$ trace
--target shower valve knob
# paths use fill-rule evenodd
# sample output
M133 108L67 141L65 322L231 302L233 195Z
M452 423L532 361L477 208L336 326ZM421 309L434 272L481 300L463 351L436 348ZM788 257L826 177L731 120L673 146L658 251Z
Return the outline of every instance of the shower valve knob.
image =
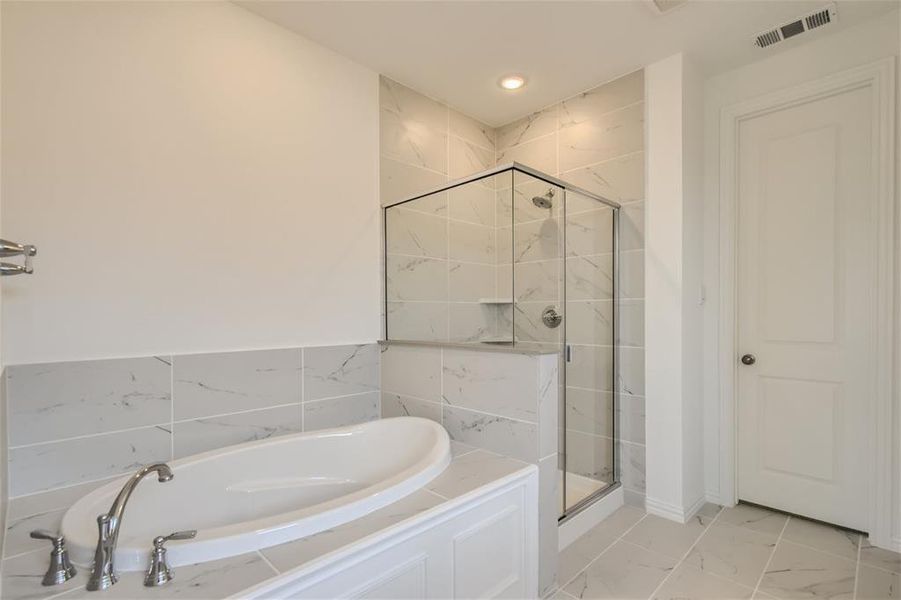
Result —
M543 310L541 317L544 324L549 328L557 328L561 323L563 318L553 306L548 306Z

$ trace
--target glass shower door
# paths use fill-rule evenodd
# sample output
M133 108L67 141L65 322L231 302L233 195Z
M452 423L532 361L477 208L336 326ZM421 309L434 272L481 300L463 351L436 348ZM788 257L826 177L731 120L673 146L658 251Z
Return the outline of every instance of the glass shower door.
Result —
M564 472L563 491L564 513L571 512L616 481L615 442L617 431L615 424L614 357L616 318L614 307L615 289L615 211L610 207L572 190L566 190L564 241L565 255L564 296L565 300L564 407L562 418L564 433Z

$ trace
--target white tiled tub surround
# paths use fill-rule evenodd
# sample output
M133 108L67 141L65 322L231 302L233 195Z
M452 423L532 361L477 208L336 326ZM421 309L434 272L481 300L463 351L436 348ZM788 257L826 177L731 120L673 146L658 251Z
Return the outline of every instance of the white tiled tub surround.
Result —
M539 586L543 593L553 586L556 575L558 502L557 453L558 360L557 354L540 354L527 351L503 351L389 343L382 348L381 372L382 390L381 417L417 416L431 419L443 424L455 445L465 444L537 465L539 469Z
M335 346L86 361L9 366L5 372L9 442L9 495L13 497L100 480L132 471L141 464L180 457L251 440L366 421L379 418L379 349L377 344Z
M390 210L388 220L389 242L386 270L388 281L388 311L392 338L435 341L471 341L495 337L497 307L480 303L479 299L496 297L495 276L496 239L494 200L494 181L490 179L431 196ZM446 182L494 167L495 150L494 129L402 85L382 76L380 82L380 197L383 205L438 187Z
M620 472L627 501L643 505L645 491L644 348L644 73L640 70L586 91L496 130L497 164L516 161L555 175L568 182L620 203L620 280L619 375L615 388L619 394ZM567 268L570 279L567 310L575 363L568 370L567 395L570 411L579 410L589 400L594 414L603 414L595 404L609 402L614 387L608 367L611 348L581 343L571 332L588 331L595 325L594 299L589 289L578 290L579 270L600 262L606 249L592 250L591 239L570 240L582 230L589 231L590 218L603 216L604 211L581 211L569 195L567 207ZM576 473L594 477L594 462L579 465L579 457L601 456L609 446L600 431L586 429L584 415L571 414L567 422L585 425L566 432L572 443L584 446L584 452L571 447L569 466ZM525 274L519 265L516 278ZM589 281L599 281L604 278L584 277ZM573 288L585 294L573 296Z
M246 554L175 569L175 579L162 590L151 590L142 586L143 572L123 573L120 582L104 594L108 598L123 600L154 597L204 599L251 596L250 588L285 578L289 574L305 568L321 573L323 566L341 560L340 554L358 546L369 548L382 542L377 536L410 527L423 518L431 519L438 527L447 510L454 510L464 503L475 503L505 487L514 487L518 484L512 480L534 482L534 468L520 461L456 443L455 455L447 469L423 488L396 502L361 518L312 536ZM0 580L4 600L46 600L50 598L93 598L95 594L83 590L89 573L81 568L74 579L60 586L44 587L39 583L47 567L48 543L30 539L27 532L38 527L57 530L63 514L74 501L99 485L95 482L14 499L10 502L7 529ZM491 578L468 577L465 598L484 595L484 589L473 590L472 585L495 583ZM494 573L499 577L507 576L502 564ZM338 597L339 594L311 594L315 597ZM458 566L465 571L471 567L464 562ZM470 557L479 558L480 552L469 552ZM498 520L486 519L489 524Z

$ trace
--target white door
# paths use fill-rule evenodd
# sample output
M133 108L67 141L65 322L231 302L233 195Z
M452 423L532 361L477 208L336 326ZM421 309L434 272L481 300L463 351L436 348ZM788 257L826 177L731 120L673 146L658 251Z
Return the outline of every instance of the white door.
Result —
M842 92L742 121L738 134L738 352L756 358L743 357L738 368L738 498L863 531L867 528L869 439L867 407L875 388L876 258L876 200L872 182L873 160L871 138L873 131L872 91L870 87Z

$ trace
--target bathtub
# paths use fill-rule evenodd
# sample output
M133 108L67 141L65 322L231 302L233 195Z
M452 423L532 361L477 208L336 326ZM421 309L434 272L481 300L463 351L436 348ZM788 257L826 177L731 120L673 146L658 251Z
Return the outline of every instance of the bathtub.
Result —
M305 537L356 519L412 493L443 472L452 459L447 432L438 424L422 418L399 417L339 428L284 436L224 448L169 462L175 476L170 482L159 483L153 473L138 485L125 511L115 556L117 571L146 570L153 538L180 530L195 529L199 532L193 540L169 543L168 557L170 566L186 565L238 555ZM73 563L86 568L91 565L98 536L96 517L107 511L124 482L124 478L97 489L76 502L63 517L61 529L66 538Z

